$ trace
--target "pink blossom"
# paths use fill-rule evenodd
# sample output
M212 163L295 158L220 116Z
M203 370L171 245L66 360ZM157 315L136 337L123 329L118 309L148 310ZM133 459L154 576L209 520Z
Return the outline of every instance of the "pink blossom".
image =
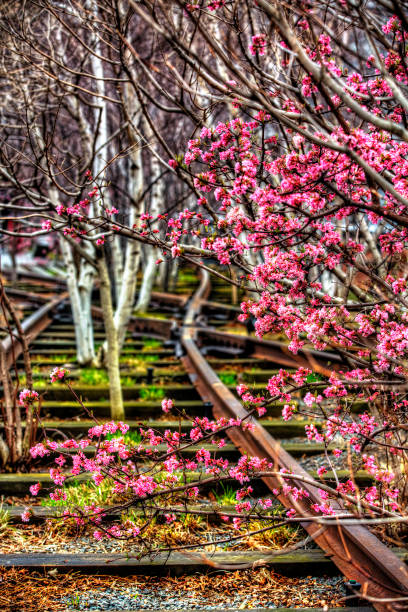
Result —
M282 410L282 416L285 421L287 421L291 419L293 415L293 414L296 410L296 408L294 405L290 405L286 404Z
M39 401L39 394L35 391L27 389L24 389L20 392L19 397L19 405L27 407L35 402Z
M174 406L174 404L172 400L170 399L163 399L161 404L163 412L169 413L172 409Z
M255 56L257 52L261 56L265 54L267 44L266 39L264 34L259 34L252 37L252 43L249 47L250 53Z
M27 508L22 512L21 516L21 520L26 523L29 522L31 514L31 511Z
M41 485L40 483L36 483L36 484L30 486L29 488L31 495L35 496L39 494L38 493L41 487Z
M55 367L52 371L50 375L51 383L57 382L59 381L63 382L70 373L71 372L67 369L59 367Z

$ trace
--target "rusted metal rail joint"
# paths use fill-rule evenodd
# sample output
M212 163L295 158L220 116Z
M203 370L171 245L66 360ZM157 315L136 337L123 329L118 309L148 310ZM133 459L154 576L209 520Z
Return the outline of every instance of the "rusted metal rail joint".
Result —
M363 586L361 592L376 600L372 602L377 610L382 611L401 609L408 609L408 604L385 601L408 596L408 572L405 564L366 528L357 524L353 526L339 524L334 527L324 527L314 522L302 522L302 526L314 539L347 578L355 580ZM192 381L204 401L210 401L214 407L214 416L243 419L248 417L248 413L239 401L220 380L201 353L197 345L197 336L209 334L194 326L195 319L200 312L202 301L207 298L210 290L209 274L203 273L200 286L190 303L184 322L181 337L186 354L182 359ZM267 459L276 465L300 476L310 479L309 475L253 417L249 417L254 426L254 432L243 431L237 428L229 429L229 437L241 452ZM300 515L306 518L315 515L311 508L312 503L323 503L318 493L319 483L315 480L313 485L297 481L309 494L309 498L298 501L281 495L280 500L286 507L295 507ZM271 490L280 484L279 479L269 477L264 480ZM332 503L335 512L341 512L340 506ZM292 359L291 365L296 367L299 363ZM219 333L211 332L213 340ZM275 354L278 349L274 347Z

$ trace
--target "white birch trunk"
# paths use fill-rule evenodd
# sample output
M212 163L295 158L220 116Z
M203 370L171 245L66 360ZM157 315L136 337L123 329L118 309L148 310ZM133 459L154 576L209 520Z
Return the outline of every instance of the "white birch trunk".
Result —
M60 244L63 257L67 270L67 286L69 294L74 325L75 333L77 356L78 363L82 365L88 365L94 362L95 358L93 330L93 326L91 312L91 298L94 272L91 266L85 262L81 261L80 265L81 269L78 277L71 246L66 241L63 236L60 236Z
M135 311L143 313L147 311L150 302L151 294L157 270L157 263L156 265L157 254L154 247L148 246L147 258L143 274L143 279L136 306Z
M111 238L110 244L112 259L112 275L114 283L114 292L115 296L116 306L117 308L120 301L120 297L122 285L124 281L124 271L122 251L120 236L116 235ZM114 218L111 219L114 221Z
M126 246L126 252L123 279L120 293L115 315L115 322L118 332L118 337L119 347L122 348L125 338L127 327L131 316L134 303L137 283L137 273L139 268L140 262L141 245L138 241L128 240ZM131 162L129 187L132 197L136 204L131 206L129 213L129 227L137 226L139 221L142 205L141 196L143 188L143 174L141 148L134 149L131 155Z
M150 245L146 245L146 250L147 254L143 277L136 307L136 312L146 312L150 303L151 293L158 267L156 263L158 256L158 252L156 248ZM164 196L164 185L162 180L157 178L161 175L161 168L160 163L156 156L152 155L150 159L150 165L151 169L150 176L152 181L156 181L153 186L151 191L149 212L152 216L154 222L162 207ZM147 138L151 143L153 135L150 127L147 123L145 129Z
M111 296L111 285L105 257L102 253L97 263L100 283L100 293L105 329L107 348L105 357L109 381L110 405L110 410L112 419L117 420L124 420L125 417L120 377L119 348L117 328L115 324L113 307Z
M179 260L178 258L174 258L171 262L170 272L169 277L169 289L170 291L174 291L176 287L177 283L179 264Z
M141 244L136 241L128 240L126 244L125 259L121 274L120 285L115 276L117 301L114 317L115 326L117 331L119 350L123 347L127 329L132 313L135 300L137 281L137 274L140 263ZM135 104L135 97L129 86L124 91L132 121L128 131L130 140L133 146L130 153L129 186L129 192L134 203L130 203L128 227L137 227L142 209L142 203L141 196L143 192L144 182L142 159L142 150L133 126L138 126L140 119L140 106ZM107 352L107 342L105 342L103 351Z

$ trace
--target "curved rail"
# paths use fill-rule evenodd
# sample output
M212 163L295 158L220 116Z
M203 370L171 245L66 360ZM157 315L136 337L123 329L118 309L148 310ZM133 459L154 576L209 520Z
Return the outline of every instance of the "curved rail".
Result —
M310 367L314 370L324 375L330 376L331 370L336 369L344 362L340 355L327 351L321 351L310 349L300 349L296 355L289 351L287 344L277 341L265 340L250 336L217 331L211 328L200 328L197 335L197 340L199 344L202 339L211 340L219 346L222 345L241 349L245 355L274 362L285 367ZM330 371L328 368L330 363Z
M303 527L332 559L341 572L349 579L355 580L362 585L363 593L377 600L373 605L380 611L395 609L386 600L408 595L408 573L405 564L388 548L366 528L360 525L344 525L330 526L323 530L319 524L312 522L301 522ZM204 401L209 401L213 404L215 417L239 418L248 418L248 413L239 401L220 380L199 350L196 340L202 332L194 323L196 318L200 313L202 302L210 293L210 281L208 273L203 272L200 287L189 304L180 338L187 354L182 359L193 383ZM291 472L310 479L309 474L280 445L259 423L255 418L249 417L254 426L254 431L230 429L228 435L241 452L264 458ZM306 518L312 516L311 504L323 502L318 493L319 483L315 480L313 484L299 483L309 494L309 498L296 501L283 495L278 498L287 507L295 507L300 515ZM266 484L271 490L280 485L276 478L264 478ZM340 505L332 503L335 512L341 511ZM292 358L292 365L297 365Z
M68 298L68 292L65 292L50 300L35 312L21 322L22 329L27 339L28 343L32 342L39 334L51 324L52 320L51 314L58 305ZM6 356L6 363L9 368L12 366L14 360L21 354L23 347L18 337L17 329L13 329L12 334L3 339L1 343Z
M33 271L22 271L18 273L19 281L23 280L30 282L44 289L52 289L53 287L57 287L61 288L66 287L66 278L62 276L57 276L43 275ZM151 301L180 308L184 308L190 296L189 294L176 294L153 291L151 293ZM24 294L33 296L33 300L37 299L38 301L47 299L47 296L41 296L41 294L32 293L9 287L7 287L10 294L20 298ZM95 281L95 288L98 288L98 283ZM8 272L2 272L7 276Z

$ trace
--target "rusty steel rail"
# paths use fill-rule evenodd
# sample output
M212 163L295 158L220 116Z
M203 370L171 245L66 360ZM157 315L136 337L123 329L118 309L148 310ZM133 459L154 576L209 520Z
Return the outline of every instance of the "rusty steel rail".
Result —
M27 271L26 273L19 273L19 281L24 280L32 283L43 289L51 289L57 287L61 288L66 287L66 279L63 277L54 277L42 276L33 272L31 273ZM158 303L176 307L182 309L185 307L190 297L190 294L176 294L153 291L151 293L151 302L158 302ZM27 292L11 287L7 287L10 295L14 295L17 297L21 297L25 295L30 296L30 300L35 301L46 300L50 298L40 294ZM95 289L98 289L98 282L95 282ZM7 274L2 273L7 277Z
M34 340L39 334L51 324L52 320L52 313L56 307L68 298L68 292L65 292L50 300L31 315L23 320L21 324L22 329L26 337L28 344ZM11 367L17 357L22 353L23 349L22 345L19 339L17 329L12 329L12 337L10 334L1 341L2 348L6 355L6 361L7 367Z
M327 376L331 375L328 366L333 370L339 369L341 365L348 365L340 354L329 351L320 351L313 349L300 349L296 355L289 350L287 344L277 341L260 339L246 333L238 334L225 331L219 331L211 327L200 325L197 337L197 342L200 346L205 342L211 341L218 346L224 346L239 349L246 356L270 361L285 367L310 367L315 371ZM241 309L237 306L201 299L200 307L203 312L223 310L227 313L242 313Z
M28 340L32 342L51 322L50 313L55 307L69 296L68 292L63 292L52 300L49 295L16 289L7 287L6 289L9 294L20 299L26 297L29 302L46 303L35 313L26 319L23 324L23 330L28 333ZM148 317L141 318L132 316L129 323L129 329L137 334L148 334L156 338L169 338L175 321ZM185 308L190 296L186 294L176 294L157 292L151 292L151 301L181 309ZM43 289L60 288L66 286L65 278L55 277L44 279L37 274L28 272L20 275L27 281L31 281ZM15 336L14 349L14 356L11 350L11 339L6 337L3 341L3 347L7 352L7 364L9 368L22 351L22 345ZM92 315L99 319L103 319L103 313L101 308L97 306L92 306ZM13 330L14 336L17 330Z
M341 364L345 365L345 363L339 354L328 351L320 351L312 349L300 349L296 355L289 351L287 344L277 341L265 340L250 336L225 332L221 332L208 327L204 328L201 327L197 329L197 343L200 345L204 342L212 341L219 346L225 346L238 348L242 350L245 356L272 361L280 365L287 367L311 367L313 370L325 375L330 375L329 367L333 370L339 368Z
M41 303L48 302L51 298L55 296L55 292L41 293L36 293L19 289L16 289L7 285L5 289L8 296L14 298L21 300L26 300L33 303Z
M393 604L386 601L408 596L408 574L406 566L393 552L363 525L344 525L328 526L324 528L315 521L299 522L302 526L333 561L341 572L349 579L355 580L363 586L361 592L376 601L371 600L376 609L383 612L396 609ZM209 401L213 404L215 417L248 419L248 413L239 401L220 380L201 353L196 341L197 337L203 334L202 330L194 325L195 318L199 315L202 303L208 296L210 289L209 275L203 272L200 286L189 305L182 330L181 338L186 354L182 359L193 383L204 401ZM243 431L237 428L230 429L228 435L241 452L267 459L276 465L309 480L311 476L280 445L259 423L252 415L249 419L254 425L254 431ZM283 495L279 496L280 501L287 507L295 507L298 513L305 518L315 516L311 508L314 503L321 504L322 500L318 492L320 485L316 480L311 484L297 481L309 494L308 498L296 501ZM271 490L281 484L280 479L270 477L263 479ZM336 501L331 504L337 513L342 510ZM212 332L212 338L219 337L219 333ZM293 359L291 365L297 366L298 362ZM276 356L277 346L274 350Z
M57 286L62 288L66 285L66 281L63 277L44 275L39 274L34 271L21 271L23 270L17 272L17 282L29 282L42 288L47 287L45 288L51 289ZM10 277L10 270L2 270L1 274L5 277Z

